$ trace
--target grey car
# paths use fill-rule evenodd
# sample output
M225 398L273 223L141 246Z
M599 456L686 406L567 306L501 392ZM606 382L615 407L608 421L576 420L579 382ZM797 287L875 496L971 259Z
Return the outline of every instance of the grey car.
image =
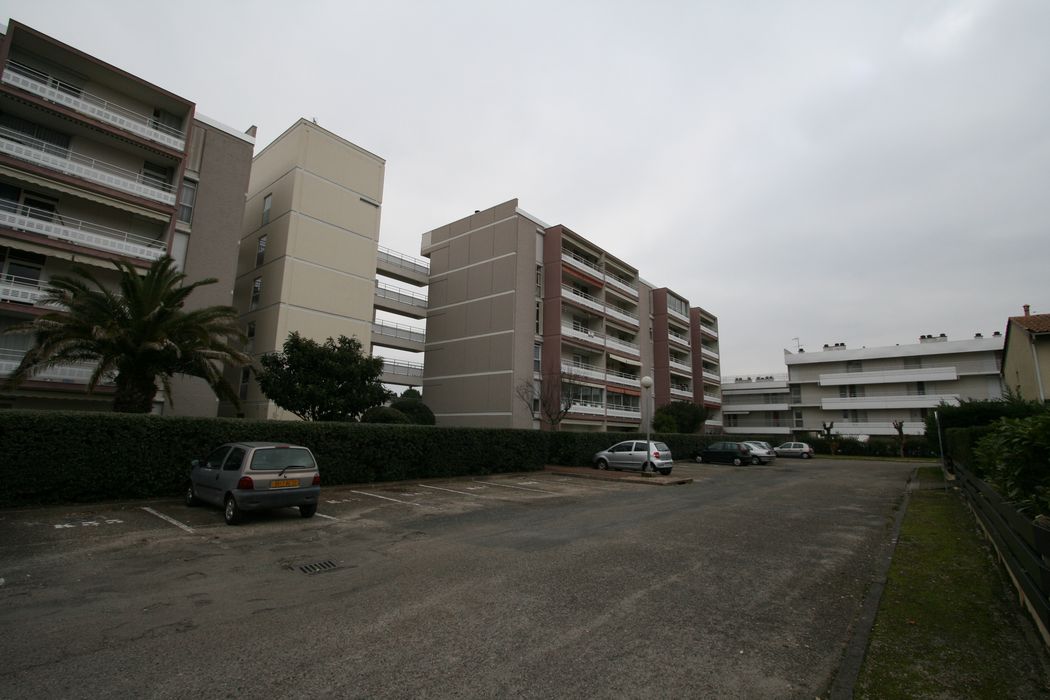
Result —
M315 514L320 492L320 477L317 464L310 450L301 446L269 442L226 443L212 451L206 459L193 461L185 495L186 505L193 506L204 503L223 507L226 524L235 525L242 521L245 512L286 507L298 507L301 517L308 518Z
M754 465L772 463L776 458L776 454L773 447L767 442L759 441L745 441L744 444L747 445L751 453L751 464Z
M670 450L666 444L662 442L650 441L648 455L645 441L628 440L618 443L605 450L596 453L592 459L593 465L599 469L631 469L645 471L651 468L663 475L668 475L672 472L673 460Z
M812 447L806 443L798 442L786 442L774 448L776 456L793 457L800 457L804 459L812 458L814 455L814 451Z

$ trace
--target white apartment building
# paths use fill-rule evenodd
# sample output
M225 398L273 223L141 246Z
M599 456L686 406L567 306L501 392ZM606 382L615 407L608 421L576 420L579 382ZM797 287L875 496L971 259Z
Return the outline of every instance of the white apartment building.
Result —
M997 331L991 338L977 334L973 339L950 341L944 334L920 336L919 343L871 348L848 348L845 343L826 344L821 352L785 351L786 374L722 378L723 420L726 434L781 435L821 433L827 425L834 434L849 436L895 435L894 421L903 421L906 435L924 434L927 413L943 402L954 405L965 399L999 399L1003 394L1000 372L1003 347L1003 336Z

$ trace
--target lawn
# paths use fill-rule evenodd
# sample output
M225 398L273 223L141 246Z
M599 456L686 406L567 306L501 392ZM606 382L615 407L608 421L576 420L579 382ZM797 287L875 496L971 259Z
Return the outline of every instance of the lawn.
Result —
M993 556L994 552L980 534L974 518L954 490L915 490L910 499L861 672L855 687L854 698L1050 698L1050 660L1034 627L1019 607L1014 590ZM936 486L940 469L919 469L919 483Z

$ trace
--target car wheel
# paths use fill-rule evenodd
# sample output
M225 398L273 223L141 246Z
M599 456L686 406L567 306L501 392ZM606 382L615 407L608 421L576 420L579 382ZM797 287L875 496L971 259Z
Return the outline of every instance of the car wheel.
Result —
M232 495L228 495L225 501L224 516L225 520L228 525L236 525L243 521L243 517L242 512L237 505L235 499Z
M733 465L736 466L741 466L742 464L742 459L736 456L733 460Z
M754 465L759 465L761 461L758 457L754 456L751 459L751 464Z
M600 470L608 470L608 462L604 458L597 461L597 468Z
M803 459L807 459L810 458L811 455L807 452L803 452L802 451L801 456Z
M186 489L184 499L185 505L189 507L194 507L200 504L200 500L196 497L194 488L192 483L188 483Z
M696 463L703 463L703 459L702 455L697 454L694 459Z
M659 470L661 475L662 475L666 476L671 474L672 470L671 468L663 468Z
M314 516L316 512L317 508L317 504L305 504L299 506L300 514L302 518L310 518Z

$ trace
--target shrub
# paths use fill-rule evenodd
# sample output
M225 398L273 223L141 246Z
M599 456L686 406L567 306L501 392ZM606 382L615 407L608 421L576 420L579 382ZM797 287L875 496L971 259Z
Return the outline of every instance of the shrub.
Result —
M402 398L392 402L389 407L398 411L407 416L411 423L419 425L435 425L435 417L431 409L418 399L406 398Z
M408 424L412 423L411 419L399 410L386 406L376 406L366 410L361 416L360 423L386 424Z
M973 450L974 461L986 480L1007 500L1018 501L1043 514L1050 514L1050 412L1041 415L1018 419L1002 418L980 438Z

